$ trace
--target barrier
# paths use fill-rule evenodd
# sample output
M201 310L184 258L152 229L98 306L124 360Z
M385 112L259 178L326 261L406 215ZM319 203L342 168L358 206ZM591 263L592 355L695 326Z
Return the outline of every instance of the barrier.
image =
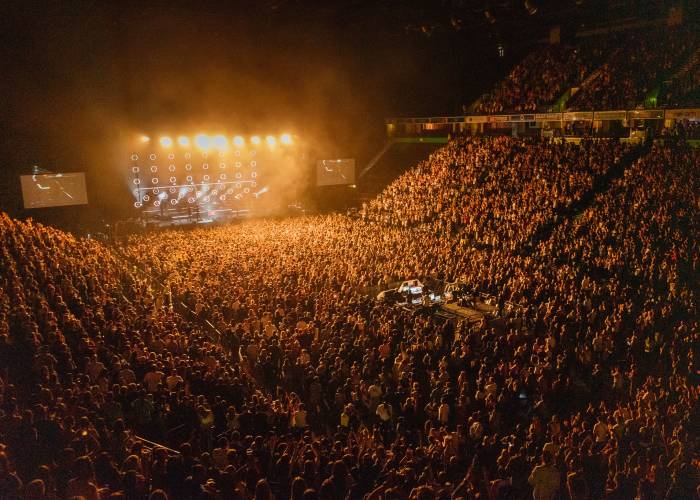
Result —
M588 111L515 114L481 115L430 117L393 117L385 119L386 125L417 124L460 124L506 122L512 123L550 121L593 120L603 121L633 119L651 119L655 120L670 119L700 119L700 108L687 108L685 109L668 109L620 110Z
M601 122L643 120L674 120L683 119L700 120L700 108L685 108L683 109L647 109L559 112L512 114L475 115L432 117L395 117L386 119L387 133L391 136L410 129L412 133L421 132L425 130L441 130L458 132L461 128L467 125L484 126L483 124L498 125L526 123L535 124L541 124L555 122ZM397 131L397 127L401 126L402 130Z

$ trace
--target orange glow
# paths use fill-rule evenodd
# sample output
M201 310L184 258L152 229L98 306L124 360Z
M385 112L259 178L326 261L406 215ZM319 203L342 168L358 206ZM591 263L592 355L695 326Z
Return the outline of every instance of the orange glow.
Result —
M212 145L212 141L210 137L205 134L198 134L195 138L195 143L197 147L203 150L211 149Z
M239 148L245 147L246 143L256 146L266 143L270 148L274 148L278 145L291 145L295 142L291 133L283 133L278 136L270 135L263 136L255 135L246 138L240 135L230 136L226 136L222 134L211 135L200 133L193 136L180 135L175 137L167 136L161 136L157 139L161 147L166 148L170 148L176 145L185 148L195 146L199 149L204 151L214 149L221 151L226 151L232 146ZM141 135L138 140L143 143L149 143L152 139L146 135Z

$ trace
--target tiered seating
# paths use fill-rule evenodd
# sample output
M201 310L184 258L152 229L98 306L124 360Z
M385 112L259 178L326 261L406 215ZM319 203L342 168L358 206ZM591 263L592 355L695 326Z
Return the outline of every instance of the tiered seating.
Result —
M406 227L418 224L429 224L436 230L451 233L462 229L466 238L475 243L496 246L507 246L512 249L529 239L542 227L555 219L558 213L577 201L592 188L595 180L609 171L623 156L625 149L617 143L599 142L586 142L581 145L552 143L536 139L518 139L507 137L460 139L455 141L394 181L363 212L367 219Z
M696 30L691 27L682 29L670 29L646 30L620 35L617 48L605 64L600 75L577 93L568 104L571 110L598 110L631 109L641 104L648 93L661 84L662 78L670 76L671 71L681 65L698 47L700 43Z
M601 47L594 47L587 45L576 47L565 45L558 45L545 47L534 51L513 69L506 78L495 87L475 108L476 114L491 114L503 112L535 112L546 105L552 104L569 88L581 82L591 70L603 51Z
M116 249L35 224L0 217L0 443L0 495L4 498L349 498L527 498L533 494L569 498L693 498L698 484L694 461L700 413L697 390L697 284L700 279L698 154L676 136L638 161L576 217L557 219L552 235L525 256L505 242L512 227L525 232L554 217L555 202L565 205L591 187L591 179L608 171L623 150L613 142L586 143L580 147L507 139L454 141L388 189L361 220L334 215L132 235ZM401 277L460 277L476 287L524 306L495 321L450 324L443 319L376 302L367 291ZM486 245L473 246L466 221L479 222ZM208 319L223 336L207 335L203 321ZM498 213L497 223L483 223L480 214ZM133 268L135 262L154 276L147 279ZM172 447L144 443L137 435Z
M536 49L511 70L505 79L497 84L491 92L483 96L473 109L476 114L518 113L544 111L569 89L585 84L566 104L568 110L605 110L632 109L642 104L647 96L661 86L663 80L670 77L687 63L700 47L700 39L696 27L689 25L680 27L647 28L635 31L589 38L576 45L551 45ZM697 104L697 70L690 72L659 96L659 104L668 107L693 106Z

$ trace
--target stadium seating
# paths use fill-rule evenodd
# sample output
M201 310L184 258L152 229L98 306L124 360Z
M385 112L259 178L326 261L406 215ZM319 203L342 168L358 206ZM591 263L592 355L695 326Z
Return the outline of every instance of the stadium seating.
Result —
M116 241L100 242L0 213L0 499L119 498L135 499L470 499L698 499L700 436L700 296L700 150L689 146L700 134L698 123L678 121L662 130L654 144L632 146L616 139L579 138L575 141L506 137L456 137L392 181L354 217L336 214L135 233ZM529 55L473 107L474 113L533 112L548 108L573 87L580 88L565 104L571 110L627 109L650 103L671 107L697 105L698 33L690 27L663 27L591 37L577 44L540 47ZM376 294L406 279L420 280L428 288L460 283L491 308L477 318L379 300Z
M472 110L472 114L522 113L548 110L571 89L578 91L564 103L569 110L606 110L633 109L644 104L647 97L658 96L666 79L673 84L654 101L654 106L677 107L697 105L697 64L683 74L682 68L697 57L700 41L696 27L691 25L682 27L667 27L645 28L604 35L590 36L573 45L548 45L535 49L511 70L509 74L490 91L478 100Z
M700 204L699 157L678 130L668 133L663 145L633 151L639 158L630 165L619 162L629 151L615 141L589 141L577 146L511 138L457 139L393 182L358 218L332 215L145 233L108 245L33 223L0 216L0 443L0 495L4 498L389 498L528 498L533 488L557 498L693 498L698 482L693 460L698 451L698 304ZM495 320L453 321L374 301L370 292L406 277L464 281L497 299L521 304ZM547 222L552 232L523 251L522 244ZM617 168L624 170L601 184L594 181Z

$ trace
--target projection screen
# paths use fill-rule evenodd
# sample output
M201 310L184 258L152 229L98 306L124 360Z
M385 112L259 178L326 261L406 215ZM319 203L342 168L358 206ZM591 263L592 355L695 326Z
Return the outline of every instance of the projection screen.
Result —
M25 209L52 207L74 205L83 205L88 203L85 178L85 174L81 172L71 173L43 174L20 176L20 181Z

